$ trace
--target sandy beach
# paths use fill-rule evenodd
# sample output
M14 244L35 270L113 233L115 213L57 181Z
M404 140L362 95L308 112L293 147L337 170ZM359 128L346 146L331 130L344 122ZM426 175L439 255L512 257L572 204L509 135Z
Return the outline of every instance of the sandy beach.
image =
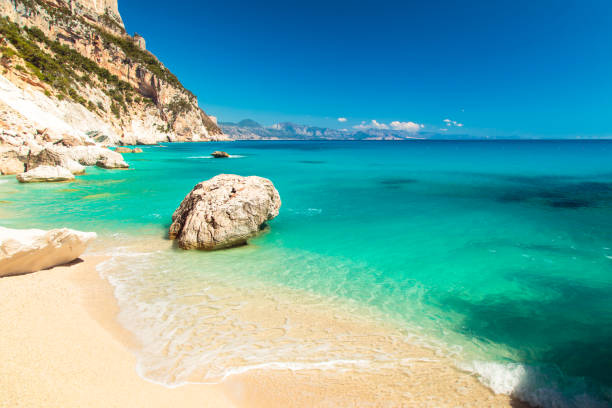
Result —
M495 395L471 376L459 371L431 351L416 347L412 350L415 356L408 372L390 369L386 372L368 373L332 370L253 370L229 378L217 385L196 384L170 388L147 381L138 376L135 368L137 341L115 321L118 309L110 284L99 277L94 265L102 259L85 256L84 261L33 274L0 279L0 296L3 300L3 312L0 316L0 349L2 356L0 367L0 407L159 407L176 406L184 407L389 406L422 407L464 406L513 407L522 405L506 396Z

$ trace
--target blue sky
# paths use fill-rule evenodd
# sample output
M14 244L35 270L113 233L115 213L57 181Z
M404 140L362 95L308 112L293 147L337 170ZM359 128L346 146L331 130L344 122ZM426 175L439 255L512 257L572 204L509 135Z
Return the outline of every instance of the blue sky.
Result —
M151 0L145 3L119 0L119 7L129 32L138 32L146 38L148 47L197 95L203 108L224 122L252 118L265 124L286 121L341 128L376 123L390 126L391 122L422 124L426 131L471 134L496 137L612 137L612 2L603 0L425 1L300 1L173 1ZM448 125L444 118L465 126Z

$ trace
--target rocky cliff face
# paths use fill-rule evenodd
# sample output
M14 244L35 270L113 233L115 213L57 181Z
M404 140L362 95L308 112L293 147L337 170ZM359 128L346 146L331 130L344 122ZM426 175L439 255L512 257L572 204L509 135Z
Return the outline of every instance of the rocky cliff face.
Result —
M80 134L86 133L99 143L112 144L145 144L163 141L204 141L224 138L222 132L213 120L200 108L196 97L182 86L178 79L152 54L145 50L144 38L126 34L116 0L0 0L0 11L4 17L0 21L0 70L4 78L21 90L21 102L15 101L14 88L0 80L0 102L11 117L22 116L34 123L18 123L22 127L46 128L49 133ZM31 115L33 105L55 117L50 122L39 115Z

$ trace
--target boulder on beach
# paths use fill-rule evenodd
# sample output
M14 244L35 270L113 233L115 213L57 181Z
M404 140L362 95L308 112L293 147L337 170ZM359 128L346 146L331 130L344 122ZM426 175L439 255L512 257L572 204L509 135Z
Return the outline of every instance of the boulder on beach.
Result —
M256 176L246 177L235 175L222 174L196 185L193 189L185 198L173 215L169 233L170 239L176 239L181 249L195 249L212 250L232 247L246 244L248 239L259 233L266 222L274 218L278 215L281 204L281 200L278 192L270 180Z
M96 234L91 232L83 232L66 229L58 229L47 231L33 229L29 230L17 230L0 227L0 277L21 274L30 273L68 263L78 258L86 249L89 244L96 238Z
M210 154L215 158L229 158L230 156L227 152L221 151L216 151Z
M117 147L115 150L115 152L120 153L133 153L133 150L129 148L125 147Z
M70 181L75 179L74 175L66 168L59 166L39 166L29 171L17 175L17 180L22 183L49 182L57 182Z

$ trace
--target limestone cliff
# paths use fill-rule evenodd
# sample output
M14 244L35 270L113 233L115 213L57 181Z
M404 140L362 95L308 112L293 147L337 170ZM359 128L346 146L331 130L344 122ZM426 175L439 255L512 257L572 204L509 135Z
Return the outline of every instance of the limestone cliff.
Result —
M20 97L23 103L15 101L13 88L8 85L0 86L0 102L12 117L25 116L34 123L21 126L45 127L52 133L86 133L96 141L108 144L156 143L162 141L198 141L217 140L224 137L216 122L200 108L196 97L182 86L180 82L154 55L147 51L144 38L127 34L115 0L0 0L0 53L0 70L4 78L23 91ZM52 112L56 120L48 123L40 116L31 116L25 105L47 112ZM58 131L54 123L58 121L62 123Z

